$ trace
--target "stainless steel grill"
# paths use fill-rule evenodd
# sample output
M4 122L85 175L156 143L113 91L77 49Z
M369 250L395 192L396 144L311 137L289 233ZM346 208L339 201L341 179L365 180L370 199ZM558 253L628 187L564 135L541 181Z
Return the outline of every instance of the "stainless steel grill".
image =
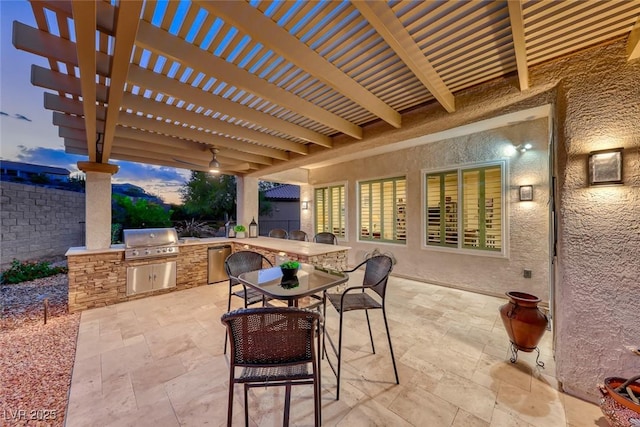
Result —
M124 230L125 259L133 259L174 256L179 252L178 243L178 236L175 228L148 228L144 229L128 229Z

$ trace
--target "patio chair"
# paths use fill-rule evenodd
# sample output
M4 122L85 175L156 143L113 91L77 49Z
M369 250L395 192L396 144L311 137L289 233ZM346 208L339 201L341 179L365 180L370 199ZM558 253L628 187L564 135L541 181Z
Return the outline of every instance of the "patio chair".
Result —
M289 237L290 240L304 241L308 241L308 238L307 233L301 230L295 230L290 232Z
M369 331L373 354L375 350L369 318L368 310L378 309L382 310L396 381L399 385L399 379L386 315L385 304L386 289L389 275L393 267L393 260L388 255L377 255L366 260L351 270L344 272L351 273L366 264L362 286L347 287L342 293L326 293L326 297L339 314L339 333L337 350L330 336L327 337L326 326L323 335L323 358L326 354L330 366L336 375L337 381L336 401L339 399L340 385L340 377L343 335L343 317L345 312L357 310L365 310L365 314ZM327 338L337 359L337 368L333 363L327 353L325 337ZM326 302L323 313L326 318Z
M332 233L328 232L319 232L321 233L317 233L314 237L314 242L319 243L332 244L337 245L338 243L337 237Z
M234 385L244 383L244 400L245 426L249 424L247 396L249 387L285 386L284 427L289 425L291 390L292 385L314 385L314 426L321 426L321 403L320 399L321 385L320 365L317 352L320 347L320 335L318 331L323 316L316 311L294 308L281 308L264 307L258 308L239 309L222 315L221 321L227 327L231 351L227 427L232 425ZM242 368L240 374L236 376L236 368Z
M288 239L288 235L287 231L283 229L278 228L276 229L271 229L269 233L269 237L276 238L284 239Z
M225 270L229 278L229 291L227 312L231 311L231 303L232 295L243 299L245 309L249 306L260 302L265 303L265 299L263 294L253 289L248 289L236 278L241 274L247 272L261 269L266 265L270 267L273 265L266 257L259 253L251 251L239 251L233 253L226 258L224 264ZM226 354L227 344L227 336L225 335L224 353Z

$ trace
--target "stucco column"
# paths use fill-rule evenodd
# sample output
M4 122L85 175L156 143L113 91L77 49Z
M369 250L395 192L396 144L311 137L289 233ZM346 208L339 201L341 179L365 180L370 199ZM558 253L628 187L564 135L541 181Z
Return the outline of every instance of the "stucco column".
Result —
M118 166L109 164L96 163L90 162L78 162L78 168L86 173L85 192L85 245L87 249L102 249L109 248L111 244L111 197L112 191L111 176L118 171Z
M258 218L259 207L258 178L250 177L236 177L237 193L237 210L236 214L237 218L236 224L243 225L248 228L249 224L253 218Z
M312 185L300 185L300 229L306 232L311 240L315 234L314 223L314 203L317 201L313 200L314 193ZM304 204L306 201L307 209L304 209Z

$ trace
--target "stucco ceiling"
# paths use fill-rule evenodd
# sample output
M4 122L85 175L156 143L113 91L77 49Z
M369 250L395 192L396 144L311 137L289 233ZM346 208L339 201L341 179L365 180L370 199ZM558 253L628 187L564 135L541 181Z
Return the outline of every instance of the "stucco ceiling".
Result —
M67 152L87 155L90 162L106 163L114 159L206 171L214 147L223 172L235 174L266 174L294 158L297 165L314 165L314 156L332 149L336 137L358 145L366 126L383 121L390 131L402 127L403 113L432 102L449 113L456 111L456 92L502 76L516 76L521 90L529 89L528 67L619 37L627 37L629 61L640 56L640 0L568 1L338 1L334 2L232 1L30 1L38 28L15 22L13 40L15 47L48 58L49 68L33 65L31 82L46 89L43 106L51 111Z

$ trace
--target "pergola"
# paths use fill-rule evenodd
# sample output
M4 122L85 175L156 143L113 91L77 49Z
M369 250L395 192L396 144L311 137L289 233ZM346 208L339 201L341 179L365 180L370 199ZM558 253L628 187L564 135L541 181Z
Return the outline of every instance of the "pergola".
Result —
M257 178L305 183L305 170L367 155L367 149L394 150L390 143L402 140L403 117L425 107L428 115L448 114L456 111L456 93L491 80L516 74L521 92L529 90L529 67L617 37L628 36L628 60L640 57L640 1L441 1L435 2L393 1L323 2L241 1L31 1L37 29L15 21L12 35L15 47L47 58L50 68L32 65L31 83L45 89L44 107L53 111L53 124L57 126L67 152L88 156L78 167L87 173L87 247L109 247L110 179L118 167L108 162L113 159L199 170L215 169L238 177L238 219L249 218L257 212Z

